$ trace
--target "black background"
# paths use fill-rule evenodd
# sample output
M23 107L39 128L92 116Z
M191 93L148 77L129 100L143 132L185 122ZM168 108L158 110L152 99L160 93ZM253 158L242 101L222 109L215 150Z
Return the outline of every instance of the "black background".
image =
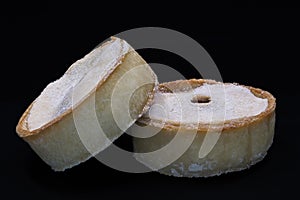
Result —
M146 1L128 9L128 3L107 2L99 4L77 3L64 4L42 3L21 3L13 2L1 7L1 77L0 81L1 93L1 119L2 129L0 174L1 178L0 195L4 197L32 199L71 199L138 198L142 199L173 198L183 199L194 198L231 198L235 199L274 198L290 198L298 195L299 167L299 109L298 74L296 70L299 66L299 29L299 10L294 4L277 2L259 3L259 1L247 1L240 3L232 1L220 4L196 4L184 2L165 5L151 1ZM55 173L15 134L15 127L21 115L27 107L39 94L48 83L60 77L72 63L85 55L99 43L110 36L129 29L146 26L153 26L169 28L182 32L199 42L209 53L217 65L225 82L236 82L261 88L271 92L277 99L277 118L274 142L265 159L248 170L205 179L172 178L155 173L139 174L130 174L114 170L101 164L97 160L93 159L62 173ZM150 49L139 51L146 61L163 63L173 67L183 73L186 78L201 78L193 70L192 66L182 58L167 52ZM118 144L125 145L121 138Z

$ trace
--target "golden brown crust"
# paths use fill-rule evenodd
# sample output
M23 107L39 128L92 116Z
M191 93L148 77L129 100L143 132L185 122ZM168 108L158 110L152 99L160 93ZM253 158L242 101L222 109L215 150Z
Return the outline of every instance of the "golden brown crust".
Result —
M34 102L28 107L21 117L16 127L16 131L20 137L24 138L25 137L36 135L40 133L42 131L55 124L63 118L72 113L72 110L75 109L89 97L90 95L104 84L112 73L121 65L123 61L129 53L130 51L117 61L118 65L112 70L104 77L99 82L95 88L96 89L89 92L82 100L76 105L72 105L74 106L70 108L65 111L59 116L49 122L45 124L41 127L37 129L33 130L29 130L27 120L30 114L30 111L34 103ZM154 96L154 89L151 94L149 94L148 100L143 110L143 113L149 107L152 100ZM115 37L111 37L111 40L101 45L102 47L108 44L112 41L116 39Z
M258 123L263 119L272 115L275 113L276 100L269 92L261 90L261 89L248 86L240 85L247 88L256 96L260 98L268 99L268 105L265 111L264 111L258 115L249 117L245 117L231 120L224 121L224 124L216 124L218 125L210 124L205 124L201 123L197 124L187 124L174 121L162 121L143 117L139 119L139 123L156 127L159 127L163 129L170 130L186 129L187 130L193 129L193 130L197 129L199 133L207 133L208 130L214 130L212 129L220 130L220 126L224 132L223 133L229 132L227 130L242 128L251 124ZM183 91L187 91L200 86L204 84L204 83L209 84L214 84L221 83L216 81L207 79L192 79L188 80L180 80L159 84L158 90L161 92L170 93ZM224 84L230 84L229 82ZM236 85L240 84L234 83Z

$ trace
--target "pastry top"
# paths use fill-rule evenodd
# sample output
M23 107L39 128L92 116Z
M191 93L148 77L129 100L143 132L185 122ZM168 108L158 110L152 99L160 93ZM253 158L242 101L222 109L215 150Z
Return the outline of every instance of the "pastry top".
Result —
M274 111L275 107L275 98L268 92L255 88L229 83L224 83L208 80L199 79L199 80L192 79L192 80L177 81L160 84L159 89L155 94L153 104L149 111L138 122L155 126L174 129L180 127L190 129L197 129L205 131L209 128L224 126L225 129L242 127L252 122L257 121Z
M83 58L77 61L73 64L70 67L61 78L51 83L45 88L37 99L30 105L21 118L17 127L17 132L23 137L37 133L59 120L75 108L98 88L102 85L109 76L117 67L121 63L123 58L130 51L134 49L125 41L118 38L112 37L111 40L105 43L88 54Z

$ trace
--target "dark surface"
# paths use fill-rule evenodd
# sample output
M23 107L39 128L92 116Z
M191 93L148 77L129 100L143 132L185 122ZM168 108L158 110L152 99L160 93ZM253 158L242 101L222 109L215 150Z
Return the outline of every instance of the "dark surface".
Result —
M115 11L112 13L123 16L119 21L104 14L113 4L100 6L76 4L74 8L69 5L38 4L9 5L1 18L1 72L2 76L0 80L2 109L1 114L2 133L1 144L2 161L0 167L1 179L0 194L5 197L31 199L83 199L126 198L155 199L162 197L169 199L173 197L180 199L224 198L243 199L269 198L274 199L291 198L298 194L298 187L300 162L299 133L299 103L298 74L296 70L299 66L298 55L299 51L298 10L289 4L282 7L279 3L269 5L247 2L246 5L235 4L215 6L210 6L211 10L193 5L175 5L170 8L157 4L146 2L147 10L119 12ZM144 26L156 26L174 29L188 35L198 41L211 55L218 67L225 82L236 82L261 88L271 92L277 99L276 131L273 145L265 159L248 170L206 179L173 178L155 173L139 174L129 174L111 169L92 159L83 164L61 173L55 173L15 134L15 127L19 118L26 108L39 94L48 83L60 77L66 70L68 66L86 54L107 37L128 29ZM201 78L193 70L190 64L182 58L167 52L156 50L142 50L140 52L146 61L167 64L180 71L187 78ZM188 10L187 14L182 13L183 10ZM124 7L121 3L117 7ZM126 142L119 143L126 146Z

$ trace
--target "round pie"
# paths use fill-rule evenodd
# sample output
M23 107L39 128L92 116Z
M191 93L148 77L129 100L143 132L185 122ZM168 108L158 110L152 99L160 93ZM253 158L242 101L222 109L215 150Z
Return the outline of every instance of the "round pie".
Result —
M194 79L190 80L182 80L160 84L158 90L154 96L153 104L148 111L136 122L139 126L138 130L146 134L142 137L134 139L135 158L151 169L164 174L180 177L205 177L217 175L233 171L238 171L247 168L263 159L272 143L274 134L275 116L275 108L276 104L275 99L270 93L257 88L230 83L222 83L211 80L199 79Z

